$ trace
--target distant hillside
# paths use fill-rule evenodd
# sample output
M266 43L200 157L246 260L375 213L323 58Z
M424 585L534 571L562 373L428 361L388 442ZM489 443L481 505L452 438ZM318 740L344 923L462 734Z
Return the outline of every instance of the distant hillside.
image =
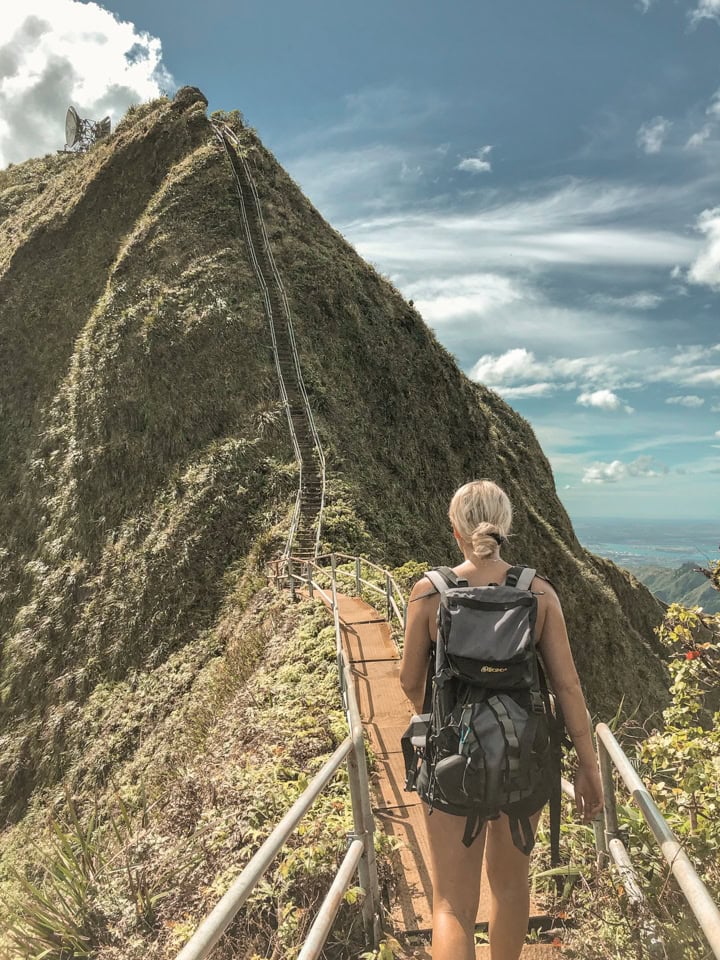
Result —
M652 566L639 566L631 572L660 599L667 603L680 602L687 606L699 606L709 613L720 613L720 593L712 587L706 577L701 573L696 572L697 564L686 563L675 569Z
M229 164L209 125L202 93L185 87L172 102L164 98L131 111L110 137L83 155L59 155L0 170L0 619L0 815L19 819L35 789L67 779L80 790L104 783L188 693L203 665L226 649L228 608L253 590L258 567L284 543L297 484L297 470L283 414L263 305L246 244ZM250 129L236 125L263 204L271 243L290 301L307 389L326 453L329 482L323 546L362 553L393 566L412 558L435 564L459 560L445 511L454 488L472 477L493 477L507 489L517 513L508 559L530 563L557 583L591 709L612 716L620 700L649 714L666 695L662 653L652 633L661 611L651 594L618 567L583 550L558 499L550 467L528 423L496 394L466 378L411 305L324 220Z

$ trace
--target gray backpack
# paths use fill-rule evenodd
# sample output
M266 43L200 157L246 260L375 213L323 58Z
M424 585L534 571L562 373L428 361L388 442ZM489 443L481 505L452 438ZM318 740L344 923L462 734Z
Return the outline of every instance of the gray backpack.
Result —
M406 790L415 790L428 804L430 813L436 808L467 819L462 843L470 847L486 821L507 813L514 844L527 856L535 844L529 817L551 800L551 852L553 864L558 862L559 830L561 719L554 709L534 640L538 597L529 589L536 572L530 568L511 567L503 585L471 587L446 566L425 573L440 594L433 668L430 663L424 713L413 718L401 741L406 765Z

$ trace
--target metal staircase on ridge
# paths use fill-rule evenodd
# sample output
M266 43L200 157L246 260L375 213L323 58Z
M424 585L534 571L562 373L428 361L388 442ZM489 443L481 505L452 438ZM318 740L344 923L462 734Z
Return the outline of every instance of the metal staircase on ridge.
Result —
M271 336L282 401L285 409L296 458L300 468L300 481L293 517L284 555L314 559L318 554L325 493L325 461L302 376L288 301L272 252L265 227L259 196L247 162L242 154L239 141L232 130L226 124L213 124L216 134L222 143L232 167L250 253L262 292Z

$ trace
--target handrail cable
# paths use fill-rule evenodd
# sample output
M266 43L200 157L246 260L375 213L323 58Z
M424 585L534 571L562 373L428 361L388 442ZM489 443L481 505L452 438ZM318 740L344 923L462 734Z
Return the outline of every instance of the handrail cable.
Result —
M618 837L617 809L611 763L615 768L645 819L686 900L705 935L715 958L720 959L720 911L678 840L655 803L648 789L634 768L606 723L599 723L596 727L596 740L603 784L605 837L607 853L620 865L619 860L630 862L630 858Z
M238 161L242 167L256 206L258 223L268 261L284 307L286 325L296 377L309 427L320 467L320 505L317 515L314 555L318 554L320 541L322 516L326 493L326 469L325 458L302 373L295 334L289 302L282 279L275 260L268 236L259 195L247 161L241 151L241 145L236 133L226 124L219 124L222 134L235 148ZM291 551L292 541L289 537L285 553L286 557Z
M300 516L303 461L299 444L292 419L291 408L279 358L277 339L270 296L266 281L256 253L241 184L232 157L226 136L221 129L230 130L226 125L213 124L213 128L228 157L239 200L246 240L251 259L261 290L268 319L274 358L282 402L285 410L296 460L299 468L299 484L285 550L285 556L291 552Z

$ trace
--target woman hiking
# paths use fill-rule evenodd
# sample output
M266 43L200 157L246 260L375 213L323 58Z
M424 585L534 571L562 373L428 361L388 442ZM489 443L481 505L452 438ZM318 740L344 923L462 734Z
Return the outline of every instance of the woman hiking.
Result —
M481 868L485 855L490 892L489 940L492 960L518 960L525 940L529 916L528 857L514 843L507 815L486 822L478 838L467 847L462 841L466 820L435 806L429 815L427 804L423 804L430 851L433 892L432 960L473 960L475 956L474 931L480 893ZM530 585L538 600L535 639L579 760L574 786L578 813L588 823L602 808L602 789L587 718L586 707L569 644L560 600L548 581L535 576ZM510 531L513 510L505 492L490 480L478 480L465 484L456 491L449 506L449 518L464 561L453 568L455 575L466 580L470 588L502 583L512 566L501 558L500 551ZM436 618L441 597L427 576L415 584L410 596L400 677L403 690L418 714L423 713L431 652L437 629ZM529 818L534 835L542 807Z

